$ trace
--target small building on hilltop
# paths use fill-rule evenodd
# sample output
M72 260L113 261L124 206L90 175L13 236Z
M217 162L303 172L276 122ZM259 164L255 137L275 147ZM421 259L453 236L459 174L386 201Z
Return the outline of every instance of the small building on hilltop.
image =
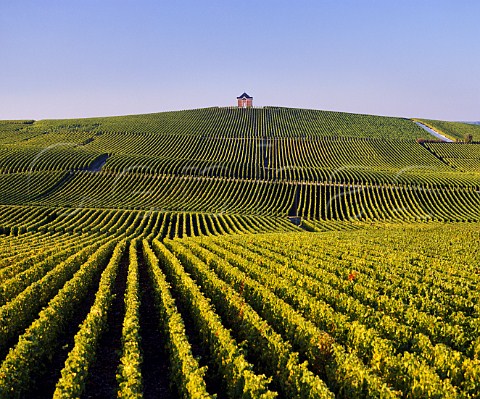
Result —
M249 96L248 94L244 92L241 96L237 97L238 105L239 108L249 108L253 107L253 97Z

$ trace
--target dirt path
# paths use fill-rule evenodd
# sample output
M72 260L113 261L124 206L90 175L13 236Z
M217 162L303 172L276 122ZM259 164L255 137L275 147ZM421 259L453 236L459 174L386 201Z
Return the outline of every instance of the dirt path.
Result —
M165 342L159 331L159 317L157 311L154 306L154 300L151 282L148 275L146 263L142 251L138 250L139 275L142 289L140 311L140 322L141 340L143 360L142 368L143 388L143 395L145 399L153 398L172 399L176 398L175 393L171 390L168 354L167 354L164 346Z
M454 141L441 134L435 130L419 122L415 121L414 120L415 123L426 131L430 134L446 142L454 142Z
M96 356L96 361L91 367L84 392L82 398L87 399L94 398L99 399L116 397L118 388L116 378L117 368L120 360L121 344L121 339L124 315L125 311L124 306L124 296L128 271L128 250L125 250L120 263L118 274L115 281L114 292L114 299L108 313L108 331L105 331L99 343Z

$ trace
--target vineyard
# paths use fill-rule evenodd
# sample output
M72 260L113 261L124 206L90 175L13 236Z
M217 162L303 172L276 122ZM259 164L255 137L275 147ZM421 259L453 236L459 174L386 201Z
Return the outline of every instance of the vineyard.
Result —
M0 121L0 398L480 398L480 147L475 126L455 122L423 121L450 137L463 140L465 134L473 134L473 143L446 143L425 139L426 132L410 119L284 108L267 107L246 109L212 108L120 117L34 121Z

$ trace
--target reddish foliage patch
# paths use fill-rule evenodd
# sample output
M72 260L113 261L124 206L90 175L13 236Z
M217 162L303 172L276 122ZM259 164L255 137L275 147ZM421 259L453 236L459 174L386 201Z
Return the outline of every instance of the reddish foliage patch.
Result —
M348 277L348 281L353 281L355 280L357 276L357 272L355 271L353 271L349 273Z

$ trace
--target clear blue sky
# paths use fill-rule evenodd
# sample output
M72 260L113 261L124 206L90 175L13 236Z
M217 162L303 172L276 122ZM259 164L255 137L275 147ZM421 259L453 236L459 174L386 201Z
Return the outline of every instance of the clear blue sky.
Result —
M245 91L254 97L254 105L274 105L375 114L455 120L480 120L480 2L476 0L427 1L417 0L314 0L310 1L256 0L190 0L186 1L138 0L0 0L0 119L29 118L33 119L132 114L235 104L235 97Z

